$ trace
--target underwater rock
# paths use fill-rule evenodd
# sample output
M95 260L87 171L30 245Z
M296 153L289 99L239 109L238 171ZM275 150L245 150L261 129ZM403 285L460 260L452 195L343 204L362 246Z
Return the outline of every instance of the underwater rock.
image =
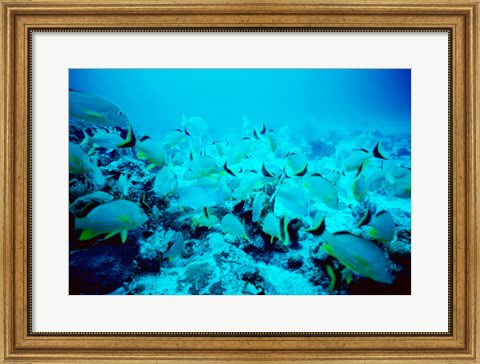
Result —
M185 276L180 279L179 282L184 285L189 286L189 294L200 294L209 287L211 283L212 277L215 271L215 265L210 261L200 261L202 262L195 263L188 266L185 272Z
M411 154L411 152L407 149L403 147L402 147L397 150L397 155L398 157L405 156L410 156Z
M298 292L303 292L303 294L308 295L318 294L318 292L311 282L300 274L289 271L275 266L269 265L259 262L258 267L259 274L265 282L265 291L269 292L269 294L286 295L298 294Z
M361 220L367 210L373 215L374 215L377 209L377 206L373 203L367 200L363 202L356 205L351 206L351 213L353 218L354 218L357 223Z
M161 271L161 258L160 254L157 258L151 259L146 259L139 257L138 256L136 260L138 267L139 267L141 272L146 273L157 273Z
M173 241L175 237L176 232L172 230L164 230L160 225L154 233L145 240L139 240L138 259L147 261L152 260L159 259L160 255L166 252L168 248L168 242Z
M312 141L311 140L309 144L311 151L311 157L319 158L328 157L332 156L335 152L335 146L332 144L327 143L320 139L316 139Z
M113 200L113 196L105 192L97 191L90 194L82 196L76 199L70 206L70 212L76 217L83 217L87 215L89 211L95 207L102 204L109 202Z
M301 249L302 247L299 243L299 231L303 226L301 220L297 219L292 219L288 224L287 230L290 238L290 249L297 250Z
M78 124L69 122L69 142L73 142L77 144L79 144L83 141L84 137L84 130L88 130L84 128L79 126Z
M93 192L88 185L84 176L80 175L76 175L73 177L74 175L70 175L69 192L69 197L72 202L81 197L88 194L88 193Z
M294 257L290 257L287 263L288 268L292 270L297 270L302 267L303 263L303 259L301 256L298 256Z
M283 242L277 239L274 239L273 242L272 246L272 250L275 252L279 252L284 253L289 251L290 249L291 248L287 245L283 244Z
M221 281L220 281L211 285L208 291L208 294L213 295L220 295L224 294L225 290L225 289L223 286Z
M404 240L410 243L411 237L411 231L408 229L403 228L397 230L397 240Z
M264 288L265 283L263 279L260 275L257 269L256 271L247 273L242 276L242 281L246 282L245 283L245 286L243 292L244 294L255 295L264 294Z
M123 285L123 283L129 280L132 273L132 264L137 253L137 247L133 240L129 238L123 245L118 238L117 240L112 239L111 242L106 242L100 243L88 249L75 251L70 254L70 267L69 294L74 295L89 295L106 294L111 292Z
M250 295L259 295L263 290L257 288L257 287L250 283L248 283L245 288L244 293Z
M392 241L389 245L388 243L388 248L391 253L406 254L410 254L411 250L411 246L410 241L402 239L401 239L397 237L397 240Z

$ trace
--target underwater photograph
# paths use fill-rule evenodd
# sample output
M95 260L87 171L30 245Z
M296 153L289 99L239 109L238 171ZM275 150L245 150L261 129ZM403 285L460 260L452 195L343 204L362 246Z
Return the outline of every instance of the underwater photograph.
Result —
M411 69L229 69L69 69L69 295L411 295Z

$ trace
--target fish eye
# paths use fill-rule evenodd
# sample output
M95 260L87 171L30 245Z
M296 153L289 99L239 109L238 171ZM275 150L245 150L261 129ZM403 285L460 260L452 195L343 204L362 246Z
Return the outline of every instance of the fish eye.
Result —
M119 116L122 116L123 114L123 112L119 110L118 113Z

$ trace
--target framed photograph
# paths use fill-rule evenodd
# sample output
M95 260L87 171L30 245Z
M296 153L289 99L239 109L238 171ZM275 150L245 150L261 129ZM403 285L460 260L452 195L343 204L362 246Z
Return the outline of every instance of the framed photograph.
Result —
M50 1L2 1L3 100L1 134L2 182L2 339L1 362L196 362L298 362L479 363L478 316L478 152L478 0L443 4L429 1L385 4L381 2L272 2L231 4L221 1L144 2L133 5L123 1L78 3Z

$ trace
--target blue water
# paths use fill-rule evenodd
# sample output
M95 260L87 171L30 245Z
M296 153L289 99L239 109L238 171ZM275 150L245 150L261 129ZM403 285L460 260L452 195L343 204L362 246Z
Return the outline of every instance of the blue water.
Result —
M102 95L112 100L126 112L140 132L154 136L159 136L180 124L182 115L202 117L213 130L229 131L241 125L243 115L260 124L263 122L271 127L286 125L313 124L333 129L354 128L410 133L411 109L411 70L405 69L194 69L70 69L70 88Z

